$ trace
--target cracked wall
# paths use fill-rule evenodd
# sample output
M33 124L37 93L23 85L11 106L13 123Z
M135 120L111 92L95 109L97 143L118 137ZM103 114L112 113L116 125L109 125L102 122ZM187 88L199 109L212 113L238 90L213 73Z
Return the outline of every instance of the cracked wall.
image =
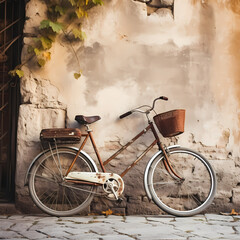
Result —
M212 211L240 206L238 194L240 190L239 135L239 101L238 62L239 58L238 41L239 14L233 11L237 6L225 6L219 1L203 1L174 0L174 14L169 14L167 8L149 13L149 6L140 2L125 0L106 0L104 6L92 8L82 27L88 36L84 44L75 44L74 47L80 60L82 75L78 81L72 77L78 66L70 47L56 42L52 50L52 60L41 70L30 64L25 67L25 77L21 81L22 104L20 108L18 143L17 199L20 205L27 200L27 189L22 188L24 176L28 165L36 154L40 151L39 136L41 128L61 127L68 126L74 127L78 126L74 119L75 115L100 115L102 119L93 125L94 135L104 160L147 124L141 116L135 115L120 121L117 117L132 108L144 104L149 104L155 98L161 95L167 95L170 101L157 103L157 112L180 108L187 109L185 133L176 138L164 140L166 144L177 143L201 152L208 158L216 170L219 182L217 196ZM149 204L144 192L142 180L147 158L130 173L126 175L125 201L118 207L112 203L92 204L91 211L100 212L106 205L128 214L159 213L155 204ZM29 18L26 22L23 55L24 59L28 43L38 24L45 16L45 8L40 0L31 0L26 6L26 13ZM126 166L152 139L151 135L147 135L110 165L110 170ZM87 148L88 152L92 153L91 149ZM96 202L102 201L96 198Z

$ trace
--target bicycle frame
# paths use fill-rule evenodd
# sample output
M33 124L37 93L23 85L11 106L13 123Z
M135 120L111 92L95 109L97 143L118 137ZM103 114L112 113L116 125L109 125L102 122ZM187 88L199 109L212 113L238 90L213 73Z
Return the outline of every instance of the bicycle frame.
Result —
M163 153L164 157L164 165L166 169L170 174L173 173L177 178L182 179L181 177L177 175L177 174L172 167L170 163L166 152L160 140L152 122L150 120L149 123L147 127L145 128L138 134L127 143L123 146L115 153L107 159L108 160L103 161L100 155L96 145L92 134L92 130L87 126L87 133L81 136L85 137L82 143L79 148L78 152L75 157L66 173L66 177L68 175L76 161L81 151L84 147L88 139L90 138L93 147L99 163L103 172L107 172L104 166L114 159L128 147L132 144L139 138L150 130L151 130L153 134L155 139L145 150L139 157L120 174L121 177L125 176L127 172L133 168L153 147L157 144L159 148Z
M77 214L88 207L95 196L105 197L110 200L114 200L120 202L125 199L124 194L125 184L123 178L143 157L150 154L150 150L154 150L154 154L148 161L144 172L143 181L145 190L147 197L151 200L160 208L169 214L182 217L191 216L199 213L212 203L216 190L216 176L212 167L205 157L198 153L190 149L180 147L179 145L165 146L161 143L161 137L160 132L165 137L175 136L183 131L173 130L174 123L167 118L165 120L167 125L169 120L169 128L161 129L166 124L162 124L161 120L164 115L172 118L168 112L159 115L155 112L154 108L156 100L168 100L167 97L161 96L153 100L152 106L148 105L143 105L126 112L118 117L122 119L133 113L140 113L145 114L148 121L147 126L141 130L138 134L123 146L121 145L117 151L110 156L107 160L103 161L97 148L90 125L101 119L100 116L90 116L78 115L74 118L79 124L85 126L86 132L82 133L77 129L45 129L41 135L43 151L34 158L28 169L25 180L25 184L28 184L29 193L34 203L42 210L46 213L59 217ZM132 144L136 145L141 137L150 131L151 129L151 139L147 139L147 143L144 149L140 151L140 155L125 163L124 170L121 162L117 161L125 150ZM96 155L97 159L94 160L83 150L88 140ZM110 167L106 167L114 158L120 166L120 175ZM75 144L79 142L78 148L71 146L58 146L58 143ZM153 120L149 118L149 113L155 113ZM157 145L159 150L155 149L155 144ZM169 130L168 134L163 130ZM176 116L175 120L181 119ZM180 176L176 173L180 172Z

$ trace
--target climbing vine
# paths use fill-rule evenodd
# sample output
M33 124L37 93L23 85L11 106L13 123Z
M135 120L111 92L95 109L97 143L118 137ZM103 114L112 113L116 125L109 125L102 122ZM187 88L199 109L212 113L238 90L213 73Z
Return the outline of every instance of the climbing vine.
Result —
M76 53L72 45L72 41L82 41L86 38L86 34L82 31L81 27L82 19L88 17L88 10L97 5L103 5L103 0L43 0L47 7L47 14L46 12L47 19L42 20L38 28L38 32L37 36L32 39L32 43L28 47L28 52L29 56L26 61L19 65L13 70L9 72L12 76L17 76L20 78L24 76L24 73L21 67L34 58L36 59L36 63L39 67L43 67L47 61L51 60L51 49L53 44L58 36L63 35L62 39L70 44L79 66L79 70L73 74L76 79L77 79L81 76L80 63Z

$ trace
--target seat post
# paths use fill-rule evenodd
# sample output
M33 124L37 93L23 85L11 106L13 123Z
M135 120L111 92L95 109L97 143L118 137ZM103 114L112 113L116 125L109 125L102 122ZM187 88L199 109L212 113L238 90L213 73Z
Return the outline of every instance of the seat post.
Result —
M91 132L94 131L90 128L89 124L84 124L85 128L86 126L86 130L87 132Z
M103 164L103 162L100 155L96 145L92 134L92 130L90 128L88 131L88 134L90 137L91 142L96 155L98 160L103 172L106 172L105 168Z

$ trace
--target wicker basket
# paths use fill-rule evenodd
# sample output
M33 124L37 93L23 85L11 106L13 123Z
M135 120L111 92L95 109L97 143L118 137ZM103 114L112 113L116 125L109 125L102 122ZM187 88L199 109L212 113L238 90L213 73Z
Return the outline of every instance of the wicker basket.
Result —
M174 110L159 114L153 117L155 123L163 137L172 137L180 134L184 132L185 114L185 110L183 109L177 109L179 110Z

